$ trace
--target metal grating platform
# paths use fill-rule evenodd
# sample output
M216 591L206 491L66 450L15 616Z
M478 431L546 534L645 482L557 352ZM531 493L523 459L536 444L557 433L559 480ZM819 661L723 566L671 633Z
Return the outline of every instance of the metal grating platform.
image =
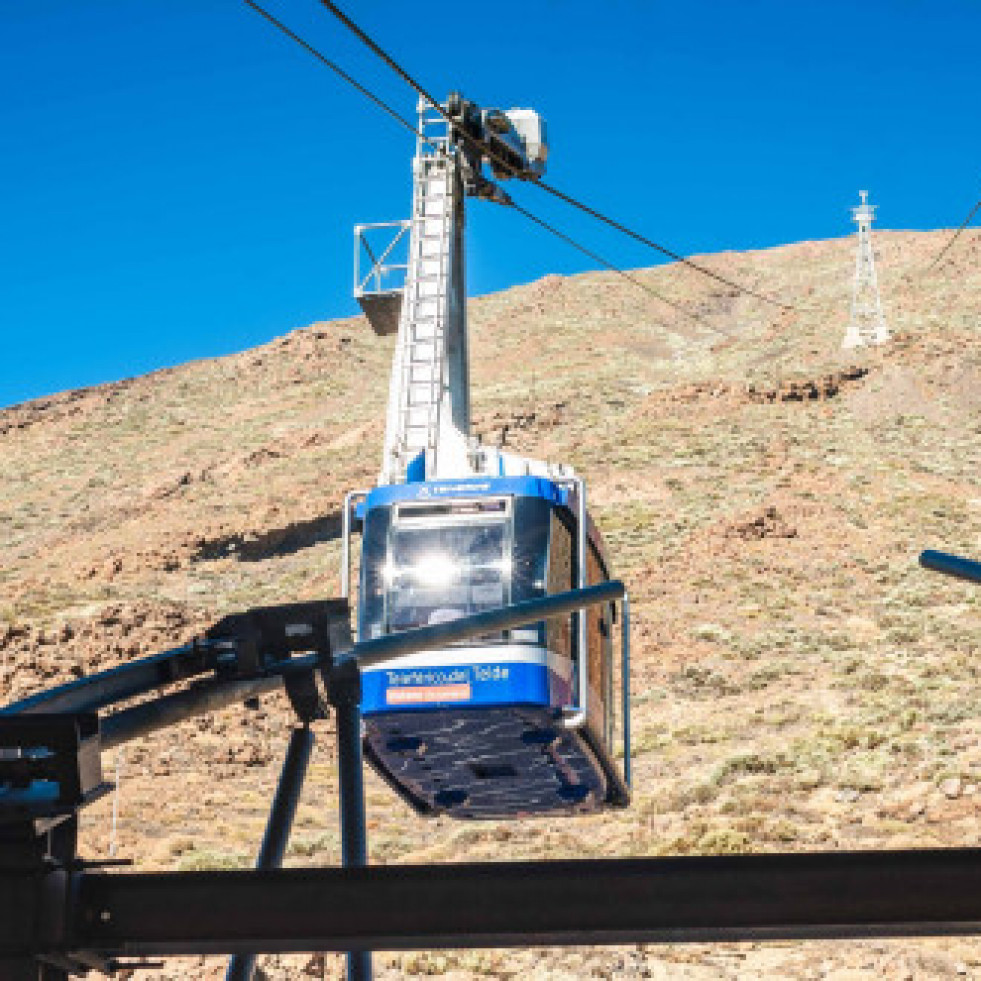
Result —
M557 727L552 709L512 706L492 709L413 711L366 720L366 749L369 760L412 806L425 813L447 813L457 818L480 819L508 818L547 813L592 810L607 803L607 782L603 768L581 734Z

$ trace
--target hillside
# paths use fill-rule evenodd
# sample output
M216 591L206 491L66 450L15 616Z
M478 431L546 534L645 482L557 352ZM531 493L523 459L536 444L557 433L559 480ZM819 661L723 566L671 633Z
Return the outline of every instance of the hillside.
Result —
M626 812L598 817L479 825L417 819L373 776L368 783L371 860L375 863L977 844L981 773L981 711L978 704L981 591L921 571L915 556L929 546L981 557L981 232L965 232L940 271L921 273L949 233L885 232L876 234L883 303L895 340L879 351L842 353L853 265L853 239L800 243L758 252L703 256L706 266L795 304L795 313L730 293L673 264L635 275L700 315L692 321L611 273L553 277L470 301L475 429L532 455L574 464L590 481L592 507L634 601L635 804ZM361 318L315 324L243 353L0 410L0 691L3 700L185 640L219 615L245 606L336 595L338 589L340 504L345 491L373 484L379 461L392 340L376 338ZM252 864L290 722L283 701L273 697L255 714L236 710L130 745L123 754L119 851L144 868L238 867ZM378 956L379 977L412 973L494 977L837 978L981 976L981 940L663 947ZM291 848L291 864L339 863L332 738L324 723ZM334 974L338 958L264 958L268 977ZM83 855L95 858L108 848L109 801L83 816ZM221 976L220 962L171 964L167 977Z

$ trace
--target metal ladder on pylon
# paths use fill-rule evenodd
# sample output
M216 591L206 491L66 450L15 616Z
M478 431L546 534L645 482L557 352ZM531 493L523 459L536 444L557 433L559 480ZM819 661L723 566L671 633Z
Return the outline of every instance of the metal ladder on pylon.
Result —
M455 161L446 154L417 157L418 172L415 180L409 262L402 313L404 331L400 331L400 402L398 411L397 474L391 475L397 480L404 479L406 465L420 452L432 452L436 448L443 388L445 328L448 298L447 284L452 226L455 208L453 184Z

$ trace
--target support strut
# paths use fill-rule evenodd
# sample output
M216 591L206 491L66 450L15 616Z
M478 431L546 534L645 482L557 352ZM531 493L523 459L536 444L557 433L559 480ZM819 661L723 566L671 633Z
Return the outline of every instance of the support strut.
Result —
M258 870L279 869L282 865L314 742L314 736L308 725L293 729L288 745L287 751L256 864ZM252 981L256 957L251 954L235 954L231 959L226 974L226 981Z
M331 700L335 710L338 751L340 812L342 863L345 869L359 869L367 866L367 845L363 777L363 761L360 704L360 677L356 671L354 663L349 661L350 671L341 670L331 688ZM347 971L349 981L372 981L371 950L350 950L347 955Z

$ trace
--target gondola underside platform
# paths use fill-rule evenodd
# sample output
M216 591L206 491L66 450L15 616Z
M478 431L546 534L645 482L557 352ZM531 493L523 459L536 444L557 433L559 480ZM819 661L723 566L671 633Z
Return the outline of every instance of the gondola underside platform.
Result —
M626 803L626 789L610 778L589 740L587 731L562 728L552 707L512 706L405 711L366 718L365 752L371 763L405 800L422 814L444 813L456 818L495 819L561 812L581 812Z

